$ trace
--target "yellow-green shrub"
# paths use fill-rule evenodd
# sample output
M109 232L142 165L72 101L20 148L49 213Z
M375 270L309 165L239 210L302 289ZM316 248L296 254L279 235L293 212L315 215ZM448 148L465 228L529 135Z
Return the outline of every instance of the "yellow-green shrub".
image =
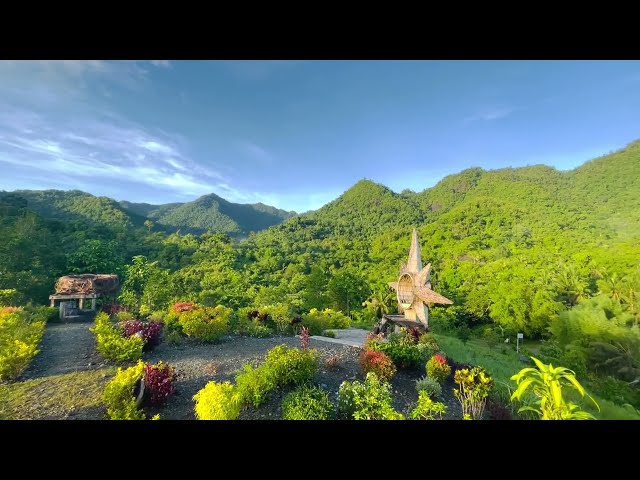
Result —
M132 336L127 338L123 337L120 329L110 321L109 316L103 312L96 314L95 325L91 330L95 333L98 352L107 359L117 362L139 360L142 356L142 352L144 344L144 340L137 336Z
M135 366L125 369L119 368L115 376L106 386L103 395L103 400L107 408L107 413L110 419L115 420L140 420L145 419L145 415L136 405L136 400L134 393L136 382L142 378L144 373L144 364L141 360Z
M318 352L312 349L300 350L283 345L279 345L269 351L264 363L255 369L248 364L243 367L243 372L236 376L236 381L240 397L244 403L249 403L257 407L266 399L268 394L277 387L292 384L300 385L310 381L313 377L317 368L318 358Z
M341 312L328 309L321 311L313 307L307 314L302 317L302 324L307 327L312 335L322 335L323 332L328 329L348 329L351 323L349 318Z
M193 398L195 402L195 414L197 419L202 420L233 420L237 418L241 409L241 399L236 387L229 382L219 383L211 381L202 389L195 394Z
M205 341L214 341L229 332L229 321L232 312L231 309L219 305L215 307L201 307L186 311L179 314L179 322L183 331L187 336L196 338Z
M283 333L289 329L291 316L289 306L285 304L275 304L261 307L257 310L262 313L268 313L270 320L279 332Z
M17 377L28 365L31 360L39 351L37 347L45 329L45 322L36 320L34 316L22 309L0 313L0 382Z

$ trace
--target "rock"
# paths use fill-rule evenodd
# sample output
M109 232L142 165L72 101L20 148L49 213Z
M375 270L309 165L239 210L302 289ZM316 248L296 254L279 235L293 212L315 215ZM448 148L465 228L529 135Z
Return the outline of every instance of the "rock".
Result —
M532 362L529 357L526 356L521 354L520 356L519 354L519 360L524 363L529 364L533 363Z
M323 389L329 388L328 387L328 385L323 383L320 385Z

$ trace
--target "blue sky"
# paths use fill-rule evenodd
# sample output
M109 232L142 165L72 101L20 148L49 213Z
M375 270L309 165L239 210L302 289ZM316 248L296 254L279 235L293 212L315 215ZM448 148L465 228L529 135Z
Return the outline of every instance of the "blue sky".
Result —
M123 200L162 203L188 201L212 192L237 203L261 202L290 210L303 211L320 207L364 177L399 191L408 188L418 192L437 183L443 177L475 165L487 169L543 163L567 170L640 138L640 61L78 61L0 61L0 190L57 188L78 189Z

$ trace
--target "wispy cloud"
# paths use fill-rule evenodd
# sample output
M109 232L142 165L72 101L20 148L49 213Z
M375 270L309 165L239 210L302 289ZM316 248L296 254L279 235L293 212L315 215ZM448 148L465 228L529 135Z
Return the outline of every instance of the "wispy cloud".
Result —
M242 141L237 143L240 149L244 154L252 159L257 160L261 162L270 164L273 162L274 158L272 154L264 148L251 141Z
M171 66L171 62L168 60L151 60L150 62L153 66L161 68L170 68Z
M10 165L14 171L44 180L51 177L61 176L82 181L91 178L100 181L125 181L173 190L183 195L200 195L216 191L219 183L229 183L219 173L206 167L199 165L186 155L180 145L167 135L157 133L122 119L116 123L86 118L63 121L51 121L38 113L22 109L1 112L0 118L0 164ZM4 175L0 187L11 189L10 180Z
M508 117L510 115L516 110L516 108L510 107L500 107L498 108L490 109L470 116L464 119L463 123L468 123L476 121L492 121L497 120Z

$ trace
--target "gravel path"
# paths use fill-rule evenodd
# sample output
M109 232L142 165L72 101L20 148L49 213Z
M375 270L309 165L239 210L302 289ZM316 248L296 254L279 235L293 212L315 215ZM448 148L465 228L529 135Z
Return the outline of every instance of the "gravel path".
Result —
M23 374L21 379L30 379L89 369L94 365L102 361L95 351L95 342L93 333L88 330L92 325L92 321L79 321L71 323L47 324L45 331L39 347L40 351Z

